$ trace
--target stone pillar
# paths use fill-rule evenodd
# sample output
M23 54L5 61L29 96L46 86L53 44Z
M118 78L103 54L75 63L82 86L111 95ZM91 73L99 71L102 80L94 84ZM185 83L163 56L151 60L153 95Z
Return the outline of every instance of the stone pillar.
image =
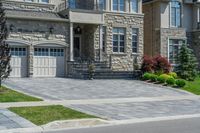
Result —
M74 61L74 40L73 27L73 23L70 23L70 61Z
M28 77L32 78L33 76L33 62L34 50L34 46L31 44L28 48Z
M103 52L103 25L99 25L99 51L100 49L99 54L99 58L101 62L102 60L102 58L103 54L102 56Z

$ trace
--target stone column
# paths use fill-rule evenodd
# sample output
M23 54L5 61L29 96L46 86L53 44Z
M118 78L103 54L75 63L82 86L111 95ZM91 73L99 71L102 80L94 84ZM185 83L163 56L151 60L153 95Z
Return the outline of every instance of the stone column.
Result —
M99 54L100 54L99 57L100 61L102 61L102 55L103 57L102 53L103 55L103 25L99 25L99 51L100 49Z
M34 50L34 46L31 44L28 48L28 65L29 63L28 68L28 77L32 78L33 76L33 62Z
M74 40L73 27L73 23L70 23L70 61L74 61Z

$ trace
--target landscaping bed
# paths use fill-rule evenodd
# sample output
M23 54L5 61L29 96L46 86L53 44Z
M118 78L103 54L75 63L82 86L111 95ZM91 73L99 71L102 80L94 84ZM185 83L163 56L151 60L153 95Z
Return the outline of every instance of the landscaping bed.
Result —
M37 101L42 101L42 100L37 98L26 95L15 91L2 86L1 88L0 86L0 102L22 102Z
M83 113L70 109L60 105L55 105L53 106L45 106L31 107L9 108L9 110L30 121L35 124L39 126L39 125L43 125L54 121L65 120L76 119L93 118L97 118L97 117Z

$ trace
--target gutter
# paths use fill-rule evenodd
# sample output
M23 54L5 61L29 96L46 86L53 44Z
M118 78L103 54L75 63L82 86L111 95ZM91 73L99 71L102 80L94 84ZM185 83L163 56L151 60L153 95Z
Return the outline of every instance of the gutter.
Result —
M69 19L55 18L48 18L36 17L22 16L8 15L7 16L6 14L7 18L14 19L20 19L33 20L41 20L48 21L61 22L69 22Z

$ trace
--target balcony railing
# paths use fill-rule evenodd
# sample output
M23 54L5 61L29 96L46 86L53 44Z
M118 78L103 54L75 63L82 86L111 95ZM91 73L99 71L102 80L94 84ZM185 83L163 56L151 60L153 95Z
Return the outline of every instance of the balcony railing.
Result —
M66 9L74 9L87 10L98 11L102 11L104 8L104 4L100 3L99 4L97 0L67 0L63 3L61 3L58 7L58 11L62 11Z

